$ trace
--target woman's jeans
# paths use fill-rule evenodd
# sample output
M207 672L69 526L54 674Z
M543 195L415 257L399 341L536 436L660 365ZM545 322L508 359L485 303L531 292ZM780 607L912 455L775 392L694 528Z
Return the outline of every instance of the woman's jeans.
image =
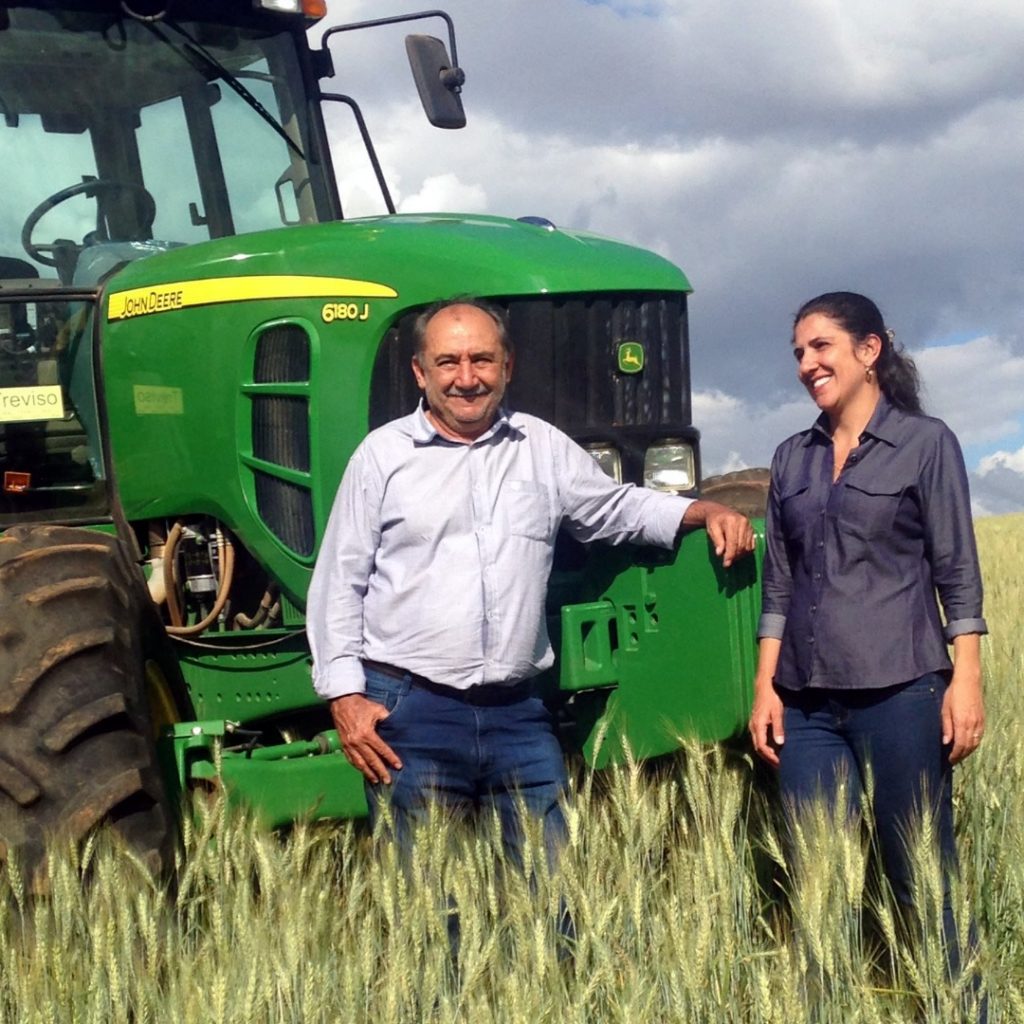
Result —
M796 809L820 796L834 800L840 781L845 779L852 809L861 806L870 772L873 799L871 807L883 868L897 900L904 905L913 905L912 865L906 842L926 812L932 816L944 873L943 929L950 972L959 973L960 951L950 900L949 879L958 870L954 838L951 766L948 761L949 747L942 744L941 708L948 681L944 674L931 673L911 682L881 689L841 690L806 689L799 692L777 688L784 705L784 743L780 750L779 783L786 808Z

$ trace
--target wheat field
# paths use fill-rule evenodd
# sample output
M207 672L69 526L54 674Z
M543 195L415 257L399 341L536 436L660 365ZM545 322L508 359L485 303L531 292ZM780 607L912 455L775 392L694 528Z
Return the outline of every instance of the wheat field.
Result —
M668 763L578 774L567 808L570 840L556 876L549 874L537 835L528 842L522 871L505 864L492 821L469 832L438 819L423 833L408 873L398 865L392 848L354 825L296 826L285 836L270 834L216 800L198 806L186 829L176 882L170 891L103 834L51 851L51 896L28 896L12 863L0 874L0 1022L245 1022L628 1022L926 1022L940 1024L977 1019L978 976L990 1002L990 1021L1024 1023L1024 752L1017 738L1017 695L1024 683L1024 653L1018 619L1024 603L1024 516L979 522L990 636L984 642L989 724L983 747L955 776L962 877L953 894L962 929L973 914L982 940L965 978L946 979L937 925L941 881L925 841L918 850L918 898L912 919L901 924L875 874L866 834L821 810L805 819L786 855L766 792L744 750L690 747ZM458 970L453 969L447 941L448 893L459 907L462 935ZM561 906L570 910L578 934L573 955L566 956L556 927Z

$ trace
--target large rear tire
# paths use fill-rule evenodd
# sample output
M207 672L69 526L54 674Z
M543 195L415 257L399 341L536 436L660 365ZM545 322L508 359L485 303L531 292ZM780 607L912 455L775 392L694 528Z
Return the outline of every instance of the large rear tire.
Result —
M154 873L169 867L176 827L160 776L146 694L146 638L152 626L152 606L141 576L116 538L92 531L55 526L13 528L0 538L0 860L13 850L39 890L45 888L44 851L50 837L80 837L102 822L109 822Z
M706 478L702 481L700 490L702 497L730 506L749 517L761 517L765 516L770 479L770 470L766 468L749 468Z

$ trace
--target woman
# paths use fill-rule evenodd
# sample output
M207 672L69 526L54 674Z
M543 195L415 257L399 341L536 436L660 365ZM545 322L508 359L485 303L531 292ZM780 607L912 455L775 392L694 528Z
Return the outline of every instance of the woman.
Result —
M754 701L749 727L757 754L777 769L783 798L790 809L822 793L835 795L838 779L845 778L855 801L862 795L869 764L873 785L873 812L884 868L899 902L912 903L911 869L905 843L907 828L926 806L934 809L942 858L948 873L956 870L950 768L976 750L984 731L979 636L987 631L982 614L982 588L971 519L967 478L958 442L946 425L921 413L915 365L897 350L874 302L859 294L836 291L808 301L795 316L792 344L799 378L822 413L812 427L779 445L773 460L766 527L767 548ZM959 954L947 886L944 926L951 969L958 969ZM946 619L942 626L936 592Z

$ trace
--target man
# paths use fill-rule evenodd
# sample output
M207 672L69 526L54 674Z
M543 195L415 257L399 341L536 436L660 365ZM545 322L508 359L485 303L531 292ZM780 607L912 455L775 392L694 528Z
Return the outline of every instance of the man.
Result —
M456 300L431 306L417 321L413 371L424 398L417 411L371 432L352 457L341 483L309 591L308 622L317 692L327 700L346 755L366 779L372 815L381 794L388 792L400 843L434 800L463 813L495 805L512 851L518 843L517 801L542 819L549 850L555 850L563 825L558 802L566 781L564 764L549 713L530 691L530 678L553 663L544 616L545 592L560 523L581 540L635 541L672 547L682 526L705 526L725 566L754 549L750 522L725 506L617 484L571 439L541 419L504 410L501 404L515 361L502 314L481 302Z

